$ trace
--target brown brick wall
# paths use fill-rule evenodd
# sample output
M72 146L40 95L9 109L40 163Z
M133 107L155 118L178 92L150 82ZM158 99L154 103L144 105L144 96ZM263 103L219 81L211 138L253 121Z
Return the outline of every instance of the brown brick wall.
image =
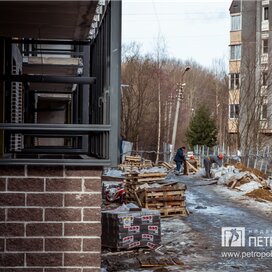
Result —
M0 271L11 272L94 272L100 271L101 235L101 225L100 221L101 215L101 175L102 169L98 167L54 166L0 166Z

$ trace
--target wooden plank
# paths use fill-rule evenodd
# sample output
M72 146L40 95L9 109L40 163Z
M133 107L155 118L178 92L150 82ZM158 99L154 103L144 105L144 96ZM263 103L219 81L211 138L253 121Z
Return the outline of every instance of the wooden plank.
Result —
M185 207L183 208L178 208L172 209L174 208L166 209L160 209L161 216L163 217L175 215L187 216L188 214L186 209Z
M141 177L163 177L167 176L167 173L159 172L152 172L148 173L139 173L138 176Z
M154 202L163 202L178 201L184 201L185 199L185 197L183 196L173 196L168 198L162 197L158 197L154 198L146 197L148 198L144 200L149 203Z
M138 197L137 193L134 191L134 196L140 208L142 207L142 204L139 198Z
M184 201L180 201L174 202L175 201L171 202L162 202L148 203L148 202L144 204L148 204L146 206L151 209L155 207L157 209L163 208L167 209L174 208L182 208L186 207L186 205Z
M184 189L169 188L165 187L164 188L160 187L156 188L144 188L139 190L138 192L140 192L146 190L148 192L153 193L158 192L158 193L162 192L160 193L165 192L179 192L183 194L184 194L185 190L186 189L182 190Z
M195 168L192 164L187 161L186 160L186 164L190 167L188 168L194 169L192 170L196 172L199 170Z

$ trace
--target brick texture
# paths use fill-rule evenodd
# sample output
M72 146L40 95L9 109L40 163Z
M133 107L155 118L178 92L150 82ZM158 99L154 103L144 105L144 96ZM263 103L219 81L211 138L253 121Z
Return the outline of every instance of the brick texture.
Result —
M1 222L5 221L5 209L0 209L0 220Z
M43 211L41 208L9 208L7 212L7 220L10 221L42 221Z
M0 270L2 272L43 272L43 268L5 268L4 270Z
M42 178L15 178L13 179L8 179L8 191L14 191L33 192L40 192L44 191L44 179Z
M82 272L82 269L80 268L48 268L43 272ZM99 271L100 272L100 268Z
M64 262L65 266L80 266L84 267L89 266L94 266L99 267L100 265L100 254L92 253L64 253Z
M85 238L87 239L83 239L83 251L95 251L100 252L101 250L101 242L100 238Z
M101 177L102 171L103 170L101 167L97 167L81 166L82 167L74 166L67 166L65 170L65 174L66 176L83 177Z
M93 209L95 208L84 208L83 211L83 221L101 221L101 209L99 208Z
M0 165L0 174L1 178L3 176L24 176L25 174L25 167L21 165L22 166L13 166L11 165L7 167L8 166Z
M31 223L26 225L26 235L35 237L36 236L61 236L62 234L62 223Z
M6 185L6 179L4 178L0 178L0 191L5 191Z
M0 271L7 272L93 272L100 271L101 233L101 168L86 166L81 167L73 166L14 166L10 167L0 167L0 255Z
M40 176L42 175L44 177L63 177L63 167L61 166L48 166L30 165L32 166L28 166L28 168L27 172L28 176Z
M101 201L101 194L66 194L65 197L64 205L67 206L82 207L97 206Z
M82 180L80 179L70 178L72 179L57 179L53 178L51 179L46 179L46 191L53 192L81 192L82 190Z
M19 266L23 266L24 264L24 254L20 253L1 253L0 256L0 266L6 267Z
M6 240L6 250L9 251L42 251L43 249L43 239L37 239L39 238L34 239L24 238L23 239L19 238L11 238Z
M85 179L84 182L84 191L89 192L101 192L102 185L101 183L101 179Z
M9 193L0 193L0 205L1 207L6 206L25 206L25 194L21 194L13 193L15 194Z
M27 253L26 256L26 260L27 266L61 266L62 264L62 254L60 253Z
M80 251L81 249L81 239L77 238L49 238L45 240L45 251Z
M28 194L27 197L27 206L35 206L52 207L59 207L63 206L63 194ZM1 197L1 193L0 195Z
M53 208L51 209L49 208L45 210L45 220L48 221L80 221L81 219L81 209L77 209L57 208Z
M65 223L64 228L64 235L67 236L100 236L101 234L101 224L99 223Z
M24 228L24 224L22 222L21 224L17 223L0 223L0 236L6 237L11 236L24 236L24 232L25 232Z

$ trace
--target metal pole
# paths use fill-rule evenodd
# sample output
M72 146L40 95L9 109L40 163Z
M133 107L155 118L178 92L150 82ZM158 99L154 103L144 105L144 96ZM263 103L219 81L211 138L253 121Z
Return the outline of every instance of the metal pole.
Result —
M181 79L181 83L178 83L177 97L177 101L176 108L175 117L173 126L172 139L172 144L169 161L171 161L173 157L174 149L175 151L175 145L177 129L178 120L180 105L180 103L183 98L183 87L187 84L183 83L182 83L184 75L190 69L189 65L188 68L187 66L182 74Z
M175 149L175 145L177 129L178 120L180 105L180 103L182 99L183 92L183 88L182 84L180 84L178 85L177 96L177 100L175 116L174 121L173 127L172 140L172 146L170 156L170 162L173 157L173 154Z

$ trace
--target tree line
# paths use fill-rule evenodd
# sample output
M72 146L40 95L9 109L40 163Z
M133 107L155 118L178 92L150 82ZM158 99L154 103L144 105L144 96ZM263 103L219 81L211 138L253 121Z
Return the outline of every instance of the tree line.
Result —
M123 46L122 63L122 72L121 103L122 107L121 122L121 133L123 138L134 143L134 150L138 150L155 151L152 159L158 159L155 154L162 152L162 147L163 143L171 143L174 116L176 107L177 95L177 84L185 83L179 115L177 134L176 141L176 146L185 145L189 148L196 143L195 139L199 129L209 130L213 130L209 136L203 131L199 133L204 137L196 139L199 145L206 144L211 146L215 144L228 144L230 140L227 127L228 121L228 76L226 72L225 65L222 60L214 60L212 68L209 69L202 66L193 60L182 61L177 59L168 57L164 46L157 46L153 54L143 54L139 45L135 43ZM190 67L190 70L182 77L186 67Z

